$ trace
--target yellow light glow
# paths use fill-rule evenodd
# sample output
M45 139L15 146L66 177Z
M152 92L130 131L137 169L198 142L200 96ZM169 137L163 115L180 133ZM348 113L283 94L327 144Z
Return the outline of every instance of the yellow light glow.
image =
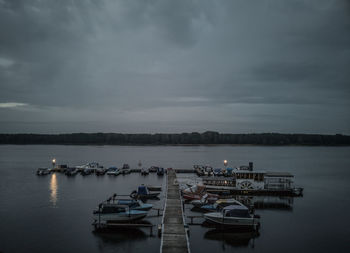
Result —
M52 163L56 163L56 159L54 158L52 161Z
M51 193L50 194L50 202L52 202L55 207L57 200L57 194L58 186L57 181L56 174L52 174L51 176L50 185L50 189Z
M228 162L227 160L224 160L224 166L226 166Z

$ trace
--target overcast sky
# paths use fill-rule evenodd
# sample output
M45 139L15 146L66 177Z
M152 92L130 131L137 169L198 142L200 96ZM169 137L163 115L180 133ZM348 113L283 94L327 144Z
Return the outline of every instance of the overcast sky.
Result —
M0 133L122 132L126 133L185 132L212 130L227 133L273 132L290 133L350 133L350 2L346 0L243 0L239 1L227 0L195 0L141 0L137 1L121 0L75 0L0 0Z

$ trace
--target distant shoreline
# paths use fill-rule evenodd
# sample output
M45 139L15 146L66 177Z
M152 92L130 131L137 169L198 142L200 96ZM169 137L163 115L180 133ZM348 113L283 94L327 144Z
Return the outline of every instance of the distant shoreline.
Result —
M332 135L312 134L291 134L269 133L243 134L228 134L209 131L202 133L194 132L190 133L172 134L132 134L110 133L83 133L61 134L0 134L0 145L12 144L23 145L89 145L108 145L131 146L229 146L319 146L350 146L350 136L339 134Z

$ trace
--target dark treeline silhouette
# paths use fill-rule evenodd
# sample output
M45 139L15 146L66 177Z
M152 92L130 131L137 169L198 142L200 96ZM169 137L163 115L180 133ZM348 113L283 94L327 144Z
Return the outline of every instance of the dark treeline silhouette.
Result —
M83 133L61 134L0 134L0 144L50 144L95 145L184 145L233 144L240 145L244 144L259 145L332 145L337 146L346 145L350 145L350 136L338 134L334 135L306 134L287 134L271 133L249 134L224 134L212 131L208 131L203 133L191 132L193 133L169 134L132 134L110 133Z

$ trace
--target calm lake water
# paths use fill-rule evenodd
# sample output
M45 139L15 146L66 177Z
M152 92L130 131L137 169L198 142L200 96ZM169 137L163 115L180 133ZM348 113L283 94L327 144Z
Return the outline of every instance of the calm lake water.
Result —
M157 165L176 168L192 168L192 164L209 164L215 167L222 167L222 161L226 158L231 166L246 165L250 161L254 161L254 170L287 171L295 175L296 185L304 187L304 197L289 199L254 199L250 201L266 205L256 209L256 214L261 215L261 227L258 234L246 233L224 233L198 225L190 226L190 243L192 252L295 252L348 252L349 248L350 223L348 216L350 205L350 147L278 147L234 146L187 146L183 147L161 146L82 146L0 145L0 252L159 252L160 240L154 230L155 236L150 236L148 229L137 229L115 233L93 233L92 220L92 212L98 204L114 193L128 194L140 184L165 185L165 177L158 177L155 173L145 177L135 173L129 175L114 177L104 176L98 177L94 175L69 177L58 173L41 177L34 175L37 167L51 167L51 159L56 158L58 164L81 165L94 160L106 166L120 166L124 163L129 163L131 167L136 168L139 161L145 166ZM160 201L149 201L157 207L163 207L163 194ZM161 222L160 216L147 219L155 225ZM192 212L190 205L186 205L186 214L199 214ZM267 206L271 201L277 205Z

